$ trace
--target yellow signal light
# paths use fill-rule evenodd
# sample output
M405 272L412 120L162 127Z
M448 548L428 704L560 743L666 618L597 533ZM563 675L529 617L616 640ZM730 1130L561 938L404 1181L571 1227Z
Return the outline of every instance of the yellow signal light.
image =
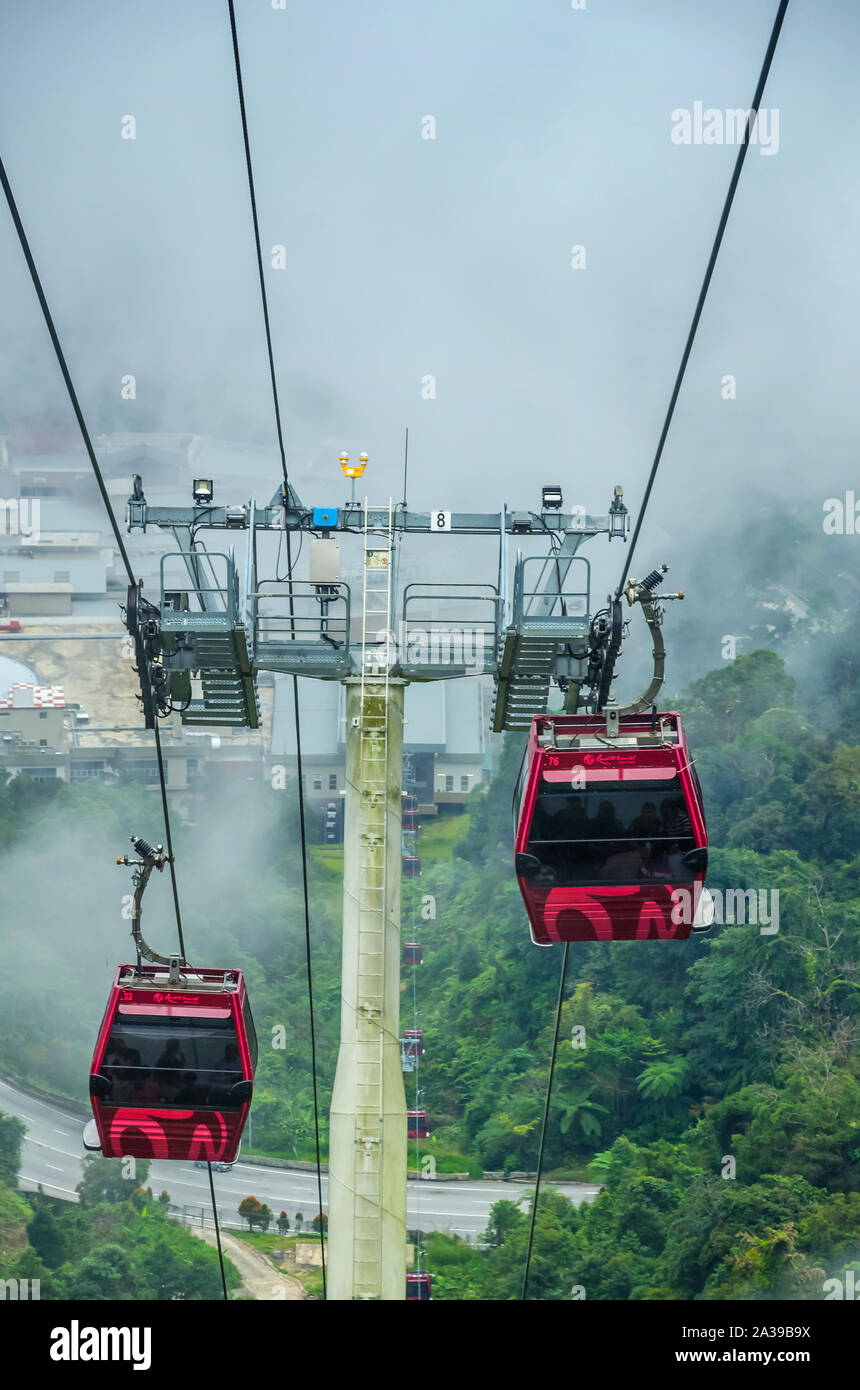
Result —
M368 461L368 456L365 452L360 455L357 463L353 464L350 463L348 454L340 453L339 460L343 471L346 477L352 479L360 478L363 474L366 468Z

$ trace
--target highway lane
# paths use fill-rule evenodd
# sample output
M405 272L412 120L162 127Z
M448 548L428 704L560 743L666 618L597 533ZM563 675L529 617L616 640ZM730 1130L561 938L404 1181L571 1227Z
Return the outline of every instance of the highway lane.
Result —
M27 1127L22 1156L21 1186L32 1191L40 1184L49 1195L75 1200L75 1188L81 1176L83 1122L58 1107L24 1093L0 1079L0 1111L20 1117ZM492 1205L499 1200L514 1200L523 1203L531 1188L529 1184L485 1181L453 1182L442 1179L409 1181L407 1197L407 1219L410 1228L448 1231L474 1240L486 1227ZM241 1227L237 1209L242 1198L252 1194L271 1208L275 1216L285 1209L293 1227L298 1210L309 1224L319 1209L316 1173L247 1163L239 1161L230 1173L213 1174L219 1218L226 1226ZM164 1189L188 1221L204 1224L212 1218L207 1173L188 1163L151 1162L147 1184L157 1196ZM576 1203L592 1200L600 1188L587 1184L558 1184L558 1189ZM322 1174L323 1208L327 1202L327 1176Z

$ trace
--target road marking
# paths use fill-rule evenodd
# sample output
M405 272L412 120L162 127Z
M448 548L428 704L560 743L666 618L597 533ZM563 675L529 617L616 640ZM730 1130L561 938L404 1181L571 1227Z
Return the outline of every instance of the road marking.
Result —
M44 1165L53 1171L63 1172L63 1169L54 1165L48 1164Z
M32 1182L38 1186L49 1187L53 1190L65 1193L69 1196L77 1198L78 1194L72 1190L63 1188L53 1184L45 1183L40 1179L23 1174L21 1174L21 1178L26 1181Z
M420 1215L429 1219L434 1219L446 1217L461 1217L471 1214L458 1211L442 1211L438 1210L426 1211L419 1213L411 1208L407 1208L408 1212L410 1216L416 1216Z
M55 1146L32 1138L25 1138L25 1144L30 1144L48 1149L49 1151L80 1160L84 1156L81 1152L76 1153L69 1151L62 1150Z

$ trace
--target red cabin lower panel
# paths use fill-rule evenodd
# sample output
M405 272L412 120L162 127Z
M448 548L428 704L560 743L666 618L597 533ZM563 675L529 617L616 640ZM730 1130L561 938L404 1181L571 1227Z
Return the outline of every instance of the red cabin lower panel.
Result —
M667 885L568 887L537 888L520 881L529 912L533 938L538 944L552 944L565 941L667 939L685 940L689 937L701 888L699 883L671 888Z
M102 1153L106 1157L130 1156L153 1159L202 1160L233 1163L238 1155L242 1133L249 1107L244 1105L240 1111L227 1114L211 1111L143 1110L137 1107L109 1107L96 1103L96 1118L100 1133Z

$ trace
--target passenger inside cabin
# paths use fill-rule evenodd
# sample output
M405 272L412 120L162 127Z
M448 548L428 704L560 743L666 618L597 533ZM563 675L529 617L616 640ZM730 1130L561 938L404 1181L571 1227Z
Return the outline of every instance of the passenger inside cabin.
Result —
M640 878L644 872L647 847L641 843L619 842L610 845L603 869L603 877L610 881L630 882Z
M651 801L644 801L640 813L633 820L630 827L631 834L642 839L647 839L660 833L661 824L655 803Z
M661 825L663 834L681 837L692 835L692 831L686 809L682 800L677 798L665 798L661 803Z
M624 833L624 828L617 816L612 802L604 801L599 804L594 824L593 833L596 839L614 839Z
M146 1106L157 1105L162 1099L162 1089L150 1072L146 1071L132 1083L125 1098L136 1104Z
M185 1069L185 1056L180 1050L179 1040L171 1039L166 1042L164 1051L155 1063L157 1068L170 1074L174 1069L178 1071ZM162 1082L169 1078L162 1074Z
M184 1077L182 1086L175 1095L175 1100L178 1105L193 1105L201 1102L206 1098L201 1093L203 1089L197 1085L197 1075L192 1071L188 1071Z
M677 883L678 879L684 877L684 858L677 840L663 840L654 842L646 875L652 878L660 878Z
M115 1074L121 1080L131 1082L134 1078L133 1071L128 1069L140 1068L141 1058L139 1051L128 1046L122 1037L112 1040L106 1059L108 1065L116 1069Z

